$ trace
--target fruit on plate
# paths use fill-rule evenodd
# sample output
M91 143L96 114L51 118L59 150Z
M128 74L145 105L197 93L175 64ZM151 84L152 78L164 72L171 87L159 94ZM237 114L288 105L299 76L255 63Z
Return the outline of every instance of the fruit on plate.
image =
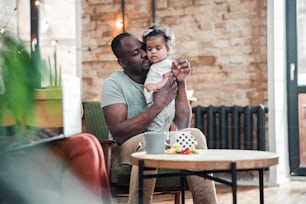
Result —
M167 148L165 152L168 154L175 154L176 153L175 149L171 148L168 149Z
M184 147L178 143L176 143L172 145L171 148L166 150L166 153L171 154L177 153L178 154L198 154L198 151L196 149L187 147L186 148L182 148Z

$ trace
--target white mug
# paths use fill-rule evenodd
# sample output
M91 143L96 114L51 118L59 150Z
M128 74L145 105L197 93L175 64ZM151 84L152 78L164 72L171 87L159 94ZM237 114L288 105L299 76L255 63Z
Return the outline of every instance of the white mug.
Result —
M145 132L144 135L144 149L147 154L163 154L165 153L166 141L168 137L169 133L170 132L157 132L151 131L153 132Z

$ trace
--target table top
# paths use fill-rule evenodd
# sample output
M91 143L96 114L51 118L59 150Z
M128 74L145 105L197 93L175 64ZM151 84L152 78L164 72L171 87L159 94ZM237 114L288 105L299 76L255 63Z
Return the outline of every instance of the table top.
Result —
M279 158L277 154L272 152L262 151L248 150L211 149L207 150L198 150L200 154L147 154L144 152L136 152L131 155L132 164L137 165L139 160L144 160L144 166L147 167L168 169L179 170L205 171L212 170L231 170L231 162L236 162L236 168L241 170L246 169L253 169L264 168L278 164L278 160Z

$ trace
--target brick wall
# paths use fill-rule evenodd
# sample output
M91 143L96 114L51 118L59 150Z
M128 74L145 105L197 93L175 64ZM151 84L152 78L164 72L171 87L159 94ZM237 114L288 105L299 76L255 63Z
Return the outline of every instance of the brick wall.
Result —
M234 105L254 105L267 103L267 48L266 1L257 0L156 0L156 22L169 26L176 36L175 51L177 56L183 56L189 59L193 69L192 73L188 79L188 89L193 89L198 100L192 105ZM83 100L99 100L99 92L105 78L116 70L121 69L111 51L110 45L111 39L122 30L115 28L116 20L121 18L121 0L82 0L82 25L83 73ZM151 0L145 0L139 1L125 0L125 26L126 30L134 33L140 37L142 33L152 22Z

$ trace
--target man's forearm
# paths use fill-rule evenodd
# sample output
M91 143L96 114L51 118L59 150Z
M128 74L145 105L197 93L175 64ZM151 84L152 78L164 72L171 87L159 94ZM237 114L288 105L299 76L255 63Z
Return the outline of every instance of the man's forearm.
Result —
M181 81L183 82L178 82L178 92L175 103L175 107L176 109L174 122L177 128L180 129L186 128L189 127L191 118L191 113L192 113L190 105L187 97L186 90L186 81Z
M121 123L116 125L116 128L112 128L112 134L118 144L121 144L130 138L141 133L145 132L147 128L149 125L162 109L163 108L157 105L153 104L150 107L140 114L134 117L122 122Z

